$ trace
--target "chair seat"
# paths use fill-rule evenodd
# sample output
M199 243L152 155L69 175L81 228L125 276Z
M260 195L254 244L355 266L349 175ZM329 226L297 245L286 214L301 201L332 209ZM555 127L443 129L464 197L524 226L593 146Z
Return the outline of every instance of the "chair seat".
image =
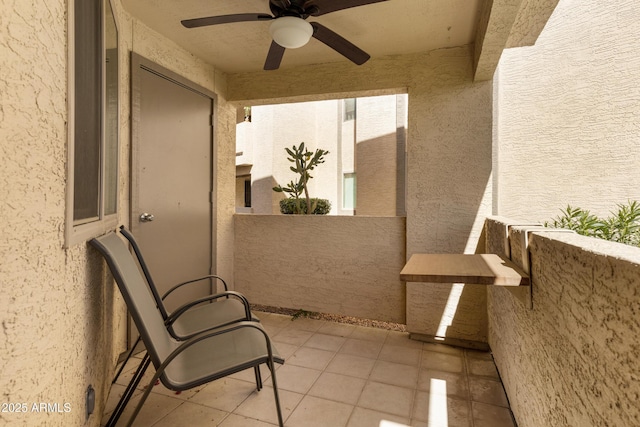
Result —
M166 387L173 390L186 390L219 378L232 374L268 361L268 352L264 335L260 324L253 322L241 322L224 329L238 327L235 330L204 339L185 349L167 366L160 379ZM275 348L272 344L273 361L281 364L285 362ZM174 341L174 345L177 349L184 342Z
M233 298L223 298L214 302L201 304L190 309L178 317L171 327L174 333L177 337L186 338L211 329L211 325L217 325L222 326L244 320L246 320L245 313L245 308L242 302ZM253 321L260 321L252 312L251 316Z

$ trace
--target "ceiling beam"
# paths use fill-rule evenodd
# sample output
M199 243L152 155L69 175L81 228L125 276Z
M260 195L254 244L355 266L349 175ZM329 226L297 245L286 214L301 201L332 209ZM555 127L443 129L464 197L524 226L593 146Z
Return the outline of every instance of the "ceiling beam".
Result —
M533 45L542 31L559 0L484 0L480 12L474 48L474 81L483 81L492 79L499 62L502 53L505 48Z

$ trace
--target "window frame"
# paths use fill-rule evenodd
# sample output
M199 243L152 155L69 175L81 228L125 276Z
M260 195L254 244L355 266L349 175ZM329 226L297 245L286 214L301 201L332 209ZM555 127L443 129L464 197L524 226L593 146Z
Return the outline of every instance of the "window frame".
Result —
M68 5L68 53L67 68L68 72L67 109L68 113L67 132L68 145L67 162L67 185L65 223L65 247L70 247L102 234L117 226L120 204L118 203L119 185L118 186L120 139L119 131L120 93L120 77L119 54L116 69L116 90L117 98L115 102L116 115L115 120L115 160L115 190L116 196L114 213L105 214L106 180L106 157L107 153L106 122L107 103L106 88L106 23L107 16L106 11L109 7L115 28L116 48L119 48L119 29L114 5L112 0L100 0L101 14L101 61L102 67L101 71L100 128L99 154L98 207L98 217L74 220L75 156L76 151L75 142L76 107L75 98L76 93L75 68L76 63L75 56L76 52L75 45L76 39L75 28L76 18L75 10L76 2L81 0L69 0Z

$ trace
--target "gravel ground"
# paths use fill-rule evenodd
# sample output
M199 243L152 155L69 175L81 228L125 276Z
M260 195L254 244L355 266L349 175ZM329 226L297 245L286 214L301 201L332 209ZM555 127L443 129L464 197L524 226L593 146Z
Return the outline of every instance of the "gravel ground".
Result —
M320 320L324 320L361 326L373 327L383 329L397 331L406 332L406 325L402 324L381 321L354 317L323 313L310 312L300 309L293 309L260 305L251 305L252 309L258 311L287 315L292 316L292 320L303 317Z

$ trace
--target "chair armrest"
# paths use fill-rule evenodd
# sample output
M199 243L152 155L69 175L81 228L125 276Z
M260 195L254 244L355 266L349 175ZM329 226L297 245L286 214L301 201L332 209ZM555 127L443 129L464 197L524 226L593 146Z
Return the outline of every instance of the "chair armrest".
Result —
M243 303L245 312L245 317L247 321L251 321L252 318L250 310L250 304L245 296L235 291L228 291L199 298L183 305L171 313L166 320L165 323L168 327L175 322L179 317L193 307L206 302L210 302L221 298L236 297Z
M213 278L218 280L222 282L224 287L225 291L228 291L228 287L225 281L220 277L216 275L208 275L206 276L180 283L174 286L170 289L162 296L162 300L163 300L172 293L176 290L186 285L195 283L204 280Z

